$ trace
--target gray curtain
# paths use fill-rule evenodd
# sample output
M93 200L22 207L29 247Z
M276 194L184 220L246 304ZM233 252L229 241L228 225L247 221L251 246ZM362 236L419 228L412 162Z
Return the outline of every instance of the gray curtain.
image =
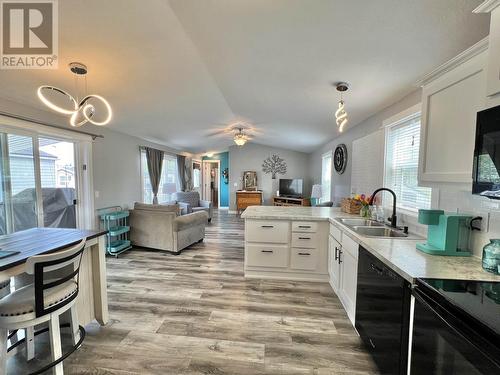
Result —
M150 181L152 187L153 195L153 204L158 204L158 198L157 196L159 188L159 184L161 179L161 175L164 156L164 152L162 151L147 147L145 147L147 163Z
M182 155L177 155L177 167L178 171L179 185L180 189L182 192L186 191L187 186L186 182L185 165L186 157Z

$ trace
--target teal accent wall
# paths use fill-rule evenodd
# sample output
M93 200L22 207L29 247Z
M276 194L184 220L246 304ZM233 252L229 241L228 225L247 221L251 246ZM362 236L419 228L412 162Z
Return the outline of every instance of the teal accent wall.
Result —
M229 182L227 185L222 174L225 168L229 169L229 152L224 152L215 154L211 157L203 156L203 160L220 160L220 200L219 207L229 207Z

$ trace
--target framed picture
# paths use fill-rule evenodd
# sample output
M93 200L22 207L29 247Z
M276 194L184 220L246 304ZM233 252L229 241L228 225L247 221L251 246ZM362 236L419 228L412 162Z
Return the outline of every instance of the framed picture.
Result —
M257 172L253 171L246 171L244 172L243 173L243 190L254 191L258 190L257 189Z

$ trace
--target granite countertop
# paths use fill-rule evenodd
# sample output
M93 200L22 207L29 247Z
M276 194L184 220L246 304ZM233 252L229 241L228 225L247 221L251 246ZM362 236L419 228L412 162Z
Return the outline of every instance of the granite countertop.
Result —
M416 244L424 239L408 239L372 238L361 236L335 219L342 217L360 217L341 212L339 208L315 207L252 206L250 206L246 209L241 216L246 219L291 220L316 221L327 221L340 229L364 248L408 281L412 283L418 278L463 279L469 280L492 281L500 282L500 276L489 273L482 269L480 259L476 257L435 256L424 253L416 249Z

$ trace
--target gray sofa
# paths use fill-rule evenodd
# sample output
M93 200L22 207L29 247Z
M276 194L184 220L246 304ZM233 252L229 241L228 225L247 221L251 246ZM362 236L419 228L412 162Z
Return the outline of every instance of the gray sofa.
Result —
M203 211L194 212L190 214L179 216L179 207L177 204L163 205L158 205L135 203L134 208L130 213L130 224L131 228L130 235L132 245L142 247L152 248L172 252L178 254L183 249L197 242L203 241L208 217L207 213Z
M189 214L194 212L205 211L208 215L208 221L210 222L212 218L212 201L200 200L200 196L198 192L194 191L189 192L178 192L173 195L173 200L178 203L182 210L182 215Z

